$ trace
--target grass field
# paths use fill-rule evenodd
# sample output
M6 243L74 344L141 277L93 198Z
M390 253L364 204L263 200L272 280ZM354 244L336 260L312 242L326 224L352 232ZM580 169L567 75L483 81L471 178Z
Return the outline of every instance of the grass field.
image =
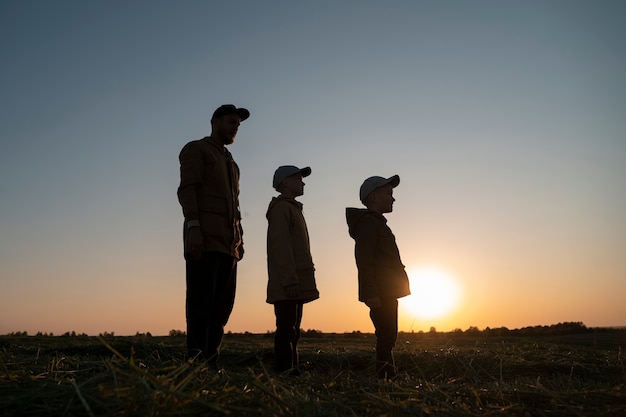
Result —
M230 334L225 336L220 365L227 370L222 376L208 371L204 367L184 362L185 337L118 337L0 336L0 416L412 416L583 416L626 417L626 333L615 331L543 337L500 337L446 333L426 334L400 334L395 356L400 373L394 381L379 381L374 378L374 336L367 334L320 334L304 337L300 345L302 375L298 377L276 374L272 369L272 335Z

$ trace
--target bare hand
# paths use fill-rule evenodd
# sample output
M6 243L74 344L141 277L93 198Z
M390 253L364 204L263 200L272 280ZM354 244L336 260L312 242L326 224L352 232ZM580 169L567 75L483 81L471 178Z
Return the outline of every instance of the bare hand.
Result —
M372 297L374 298L367 299L365 302L367 306L371 309L381 308L379 307L381 306L380 299L377 297Z
M196 260L200 260L202 256L203 244L203 238L200 226L194 226L189 229L188 240L188 248L191 255L192 259Z

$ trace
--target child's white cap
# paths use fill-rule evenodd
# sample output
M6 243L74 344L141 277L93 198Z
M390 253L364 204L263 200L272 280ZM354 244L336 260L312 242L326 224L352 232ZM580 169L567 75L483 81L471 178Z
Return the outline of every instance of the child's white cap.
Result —
M273 181L273 188L277 189L285 178L300 173L304 177L309 176L312 172L310 167L300 168L290 165L281 166L277 168L274 174Z
M366 179L361 186L359 195L362 202L365 202L369 194L376 189L385 185L391 184L394 189L399 184L400 180L399 175L394 175L389 178L385 178L378 176L373 176Z

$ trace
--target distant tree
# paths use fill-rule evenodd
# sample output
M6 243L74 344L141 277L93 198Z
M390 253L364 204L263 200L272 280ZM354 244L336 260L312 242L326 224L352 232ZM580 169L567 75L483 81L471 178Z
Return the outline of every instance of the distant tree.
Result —
M302 334L307 336L308 337L316 338L321 337L323 336L322 332L318 330L314 329L309 329L303 332L301 331Z
M550 326L554 328L555 332L559 334L566 333L570 334L573 333L585 333L591 331L581 322L565 322L563 323L559 323L556 325Z
M492 329L488 327L484 330L484 334L487 336L497 336L495 337L501 336L505 336L509 331L509 329L505 327L495 328Z
M465 334L477 335L480 334L480 330L475 326L470 326L465 332Z
M171 331L170 329L169 336L172 337L181 337L186 335L185 331L172 329ZM230 335L230 332L229 333Z

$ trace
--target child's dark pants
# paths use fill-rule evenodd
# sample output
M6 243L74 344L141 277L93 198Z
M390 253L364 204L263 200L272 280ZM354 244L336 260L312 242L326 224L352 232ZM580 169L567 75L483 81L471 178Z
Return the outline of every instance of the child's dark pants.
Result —
M276 370L280 372L288 370L292 368L296 368L298 364L297 344L300 337L300 328L303 310L303 302L295 300L282 300L274 303L274 308L276 319L276 328L274 348L276 364Z
M393 378L396 373L395 364L392 351L397 339L398 325L398 301L394 298L384 298L380 300L381 306L375 309L370 309L370 316L375 328L375 333L377 338L376 347L376 374L378 379L386 379Z

